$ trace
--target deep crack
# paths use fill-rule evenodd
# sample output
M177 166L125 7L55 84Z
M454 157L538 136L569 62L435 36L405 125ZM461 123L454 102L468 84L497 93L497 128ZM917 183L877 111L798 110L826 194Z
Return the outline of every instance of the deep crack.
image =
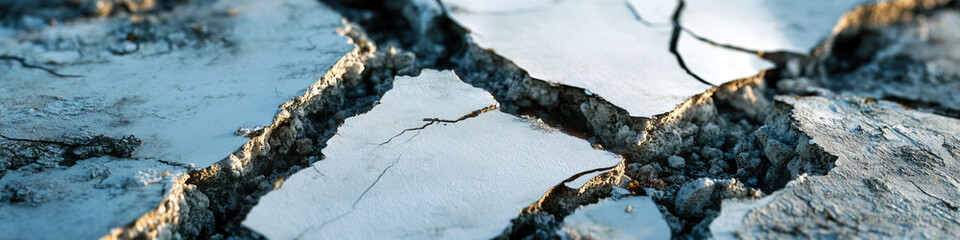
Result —
M680 67L689 75L704 84L715 87L717 86L705 80L689 69L680 53L679 54L678 47L679 39L683 30L680 24L680 18L685 4L685 0L678 0L677 6L673 14L671 19L673 26L669 47L669 51L674 55Z
M21 57L14 56L8 55L0 55L0 60L7 60L19 62L22 67L34 69L39 69L44 71L52 75L63 78L74 78L83 77L80 75L62 74L52 69L45 67L28 63L26 59Z
M460 121L478 116L483 113L493 110L497 109L497 105L494 104L471 112L455 120L450 120L435 118L424 118L423 121L427 123L419 127L404 129L399 133L391 137L387 140L378 144L374 144L378 147L385 145L392 141L394 139L402 135L407 132L417 131L419 135L419 131L424 129L429 126L438 123L456 123Z
M399 163L400 158L401 159L402 155L398 156L396 160L385 168L377 177L357 198L351 205L351 209L344 213L324 222L319 225L310 227L306 229L298 235L295 239L301 239L305 236L303 235L313 231L322 229L329 224L343 218L351 213L356 210L356 207L366 194L380 181L387 171Z
M644 25L648 27L654 28L669 27L673 27L676 25L672 23L655 23L648 21L644 18L642 16L633 4L628 1L624 1L624 3L628 9L633 15L637 21Z

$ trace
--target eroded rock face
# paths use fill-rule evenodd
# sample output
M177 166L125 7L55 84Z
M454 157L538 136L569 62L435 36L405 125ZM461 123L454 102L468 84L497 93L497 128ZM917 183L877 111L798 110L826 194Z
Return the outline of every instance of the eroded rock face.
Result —
M714 236L728 238L735 236L748 239L765 238L826 238L848 236L871 238L897 237L936 238L956 238L960 233L960 223L948 220L959 217L957 211L960 184L953 173L960 171L960 152L956 146L960 144L960 120L905 109L895 103L854 97L827 98L823 97L778 98L793 107L792 118L800 129L828 153L837 156L836 167L824 176L804 177L776 193L745 209L727 208L728 203L724 203L723 211L712 225Z
M916 11L931 11L923 9L943 6L930 4L930 6L916 10L904 7L879 5L874 7L866 7L855 13L851 13L849 24L826 44L811 67L810 79L795 79L787 83L800 86L812 85L843 93L893 101L924 110L955 117L960 115L960 71L956 70L960 63L960 50L954 47L960 40L960 32L955 27L960 21L960 12L955 7L929 13L921 17L905 16L897 18L895 13L902 12L906 15ZM890 16L892 23L873 25L867 20L857 20L872 15Z
M544 125L496 111L497 102L486 92L463 83L451 72L424 71L419 77L398 78L393 87L371 112L347 119L323 151L326 158L288 178L281 188L264 196L242 224L270 238L282 239L297 238L489 238L497 236L522 209L538 200L546 192L565 179L582 171L615 165L622 160L616 155L591 148L590 143L563 134Z

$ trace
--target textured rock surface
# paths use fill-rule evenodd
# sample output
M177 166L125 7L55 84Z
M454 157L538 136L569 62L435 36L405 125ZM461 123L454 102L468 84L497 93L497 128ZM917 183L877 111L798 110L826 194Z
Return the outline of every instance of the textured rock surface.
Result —
M536 201L548 190L565 179L581 171L615 165L621 161L618 156L591 148L587 142L495 110L496 103L488 93L463 83L451 72L424 71L419 77L398 78L394 86L371 112L347 120L323 152L327 158L287 179L281 188L264 196L242 223L269 238L279 239L300 238L487 238L496 236L520 210ZM457 122L436 122L433 118Z
M327 6L306 0L261 1L189 0L0 0L0 238L206 239L315 238L493 238L497 239L614 238L958 238L959 181L955 178L960 107L956 49L960 16L955 0L886 0L860 6L870 0L837 0L821 2L753 0L718 1L594 0L469 1L465 0L323 0Z
M125 226L159 205L176 184L183 184L187 170L204 168L229 156L249 139L234 134L238 129L268 125L277 114L279 105L300 94L353 48L335 29L341 25L339 14L311 1L291 0L287 1L227 1L179 7L174 11L126 17L76 19L56 26L32 30L22 27L17 33L0 37L0 80L0 143L1 186L5 188L0 238L54 238L66 236L89 239L106 235L111 228ZM108 157L87 159L109 154L122 159Z
M960 31L956 27L960 22L960 12L956 9L945 9L920 18L908 18L894 24L877 27L855 25L833 38L823 53L818 56L818 73L826 73L830 77L815 77L812 82L822 87L843 93L894 101L906 104L913 107L948 115L960 116L960 73L957 69L960 64L960 49L955 47L960 41ZM879 12L874 14L890 15L889 13Z
M837 156L836 167L824 176L805 177L765 199L744 214L736 214L733 208L723 211L713 225L728 231L714 231L715 236L730 237L734 234L742 238L826 238L854 236L868 238L908 237L913 238L957 238L960 234L959 214L956 210L960 203L960 183L954 173L960 170L960 120L909 110L890 102L851 97L838 98L808 97L795 98L784 97L780 99L793 107L793 118L797 126L828 153ZM731 221L740 227L730 227Z

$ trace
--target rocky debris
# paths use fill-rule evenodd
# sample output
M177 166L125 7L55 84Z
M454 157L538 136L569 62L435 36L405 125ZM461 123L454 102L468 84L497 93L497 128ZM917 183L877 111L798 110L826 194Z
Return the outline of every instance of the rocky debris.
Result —
M960 40L960 32L955 27L960 21L960 9L957 4L943 1L898 1L864 6L846 16L835 34L819 50L807 66L805 75L785 80L784 89L803 93L813 91L817 88L824 88L840 93L894 101L922 110L955 117L960 116L960 73L956 68L960 63L960 51L954 47Z
M752 239L759 238L826 238L848 236L871 238L882 238L907 236L921 238L956 238L960 232L960 222L952 220L958 218L956 199L960 199L957 189L960 185L952 173L958 171L957 158L960 152L955 146L960 143L960 120L905 109L892 102L876 101L855 97L783 97L777 99L793 107L792 118L800 129L828 153L837 156L836 165L827 175L807 177L790 185L739 214L724 209L713 225L720 226L726 224L725 231L715 231L715 236L722 236Z
M385 92L391 88L394 76L419 74L414 55L391 47L382 49L369 39L362 30L350 23L337 30L357 47L338 61L318 82L307 89L305 94L281 105L280 113L269 126L265 127L239 150L223 160L199 171L193 171L185 184L168 196L160 207L138 219L135 223L122 229L116 229L106 238L158 238L171 233L202 238L261 238L258 234L240 226L241 222L260 197L282 185L286 178L324 157L317 155L329 139L335 135L337 127L347 118L370 110ZM181 218L182 215L201 216L196 218Z
M712 180L705 178L701 178L684 184L676 194L676 198L675 205L682 216L698 217L702 217L707 214L703 211L711 205L715 184Z
M668 157L668 166L670 166L672 168L679 169L683 168L685 163L683 158L678 156L674 156L676 155Z
M606 199L594 204L582 207L563 220L563 229L570 239L669 239L671 234L670 229L660 215L658 208L649 197L639 197L633 196L614 200Z
M580 4L582 8L625 12L641 31L656 31L665 27L641 17L648 14L647 8L636 8L644 3L635 1L617 6L604 2L538 2L502 4L444 1L446 14L389 15L409 9L429 9L430 5L417 1L402 1L384 6L339 4L333 0L336 9L351 19L370 27L389 30L372 35L381 42L395 42L404 47L415 48L425 41L433 41L439 52L446 54L426 63L441 66L449 64L470 84L486 89L496 97L506 112L540 116L548 122L556 122L567 133L587 138L598 143L605 149L625 155L629 161L610 172L599 175L579 189L564 186L552 189L537 203L526 209L500 237L505 238L537 237L544 238L557 237L555 230L561 225L558 221L581 205L593 203L607 196L611 187L623 184L625 176L637 180L635 192L652 195L659 205L676 237L709 236L708 224L719 208L721 199L741 197L755 198L780 188L788 181L805 173L822 174L832 166L832 158L816 148L795 144L806 140L790 126L784 112L775 110L771 100L776 91L767 88L762 75L728 83L682 102L674 111L651 118L636 117L592 89L553 84L539 79L512 56L497 47L488 50L482 43L500 41L503 45L518 44L513 37L509 41L490 36L490 32L512 31L516 28L535 28L546 24L515 25L515 22L538 22L543 18L532 18ZM710 197L703 217L677 216L676 193L682 185L699 178L706 178L712 181L736 181L730 187ZM731 65L758 67L744 63L761 53L733 48L699 38L688 30L684 30L674 38L675 44L685 42L686 36L705 42L695 46L713 47L714 56L745 56ZM385 26L379 22L414 22L436 24L427 31L411 31L412 27ZM684 169L669 169L667 158L674 155L684 158ZM787 54L762 54L776 59L779 67L784 68L793 55ZM790 150L807 152L799 160L783 160ZM501 18L527 19L513 22L509 25L495 25ZM667 19L672 21L666 28L680 29L677 19ZM473 19L475 25L490 29L470 27L470 23L460 18ZM678 47L679 54L692 52ZM674 11L683 9L668 3ZM621 16L611 13L603 19ZM771 137L784 142L770 142ZM663 43L671 48L669 39ZM522 51L538 48L534 46Z
M304 238L341 236L451 238L496 236L520 210L536 201L553 186L582 170L614 165L622 161L618 156L594 149L586 142L555 131L546 131L526 120L495 111L496 102L489 94L461 82L450 72L425 71L418 77L403 77L396 80L393 87L370 112L346 120L323 151L325 158L287 179L279 190L267 193L242 223L269 238Z
M917 229L920 238L956 238L954 219L956 180L948 177L951 138L954 122L906 110L878 98L947 116L957 116L951 43L957 16L954 0L890 0L863 6L844 16L830 38L804 63L795 52L807 52L842 13L860 1L844 0L821 4L748 1L735 5L698 1L465 1L401 0L325 1L346 17L372 31L370 38L352 23L336 24L338 15L303 1L268 2L164 1L71 1L73 5L97 3L93 7L63 9L64 1L0 2L0 75L7 81L0 85L0 143L14 143L0 148L0 210L44 216L45 209L73 198L107 193L119 200L98 213L109 213L118 205L132 210L99 219L89 231L62 230L49 233L87 236L116 225L105 238L263 238L241 225L247 216L265 193L303 199L285 190L318 179L329 178L319 169L355 152L326 155L328 139L333 146L356 140L336 128L381 103L373 112L398 111L379 101L398 75L417 75L419 67L455 70L469 84L488 91L500 106L460 106L461 110L411 118L389 129L363 128L363 133L381 132L383 142L348 146L393 153L365 171L366 180L345 185L320 184L326 195L350 184L355 194L340 195L340 208L317 209L326 213L305 216L323 232L330 225L367 221L384 212L364 206L391 203L372 199L401 195L409 185L390 176L445 176L452 167L411 175L409 160L397 152L408 145L458 136L441 144L460 144L468 136L445 132L499 117L527 127L509 134L533 130L542 135L568 134L588 140L596 153L605 150L625 156L621 165L566 169L536 190L525 189L524 202L511 205L512 221L501 203L503 218L472 225L492 238L497 224L507 225L497 238L580 238L633 230L623 227L628 220L588 218L593 212L631 213L633 209L620 205L638 199L652 200L663 218L641 218L657 223L657 236L672 234L674 238L740 237L761 238L853 236L902 237ZM849 133L913 144L862 144L893 165L872 166L875 176L895 175L889 180L850 174L847 148ZM117 148L113 139L72 150L62 135L90 139L100 136L138 135L144 146L135 152L130 138ZM178 132L215 132L220 135L188 138L223 146L200 149L194 142L163 142ZM29 230L50 226L49 217L0 226L21 237ZM300 97L287 101L305 86L289 81L328 71ZM219 78L224 71L241 75L224 86L191 84ZM406 205L379 207L401 211L420 205L429 194L405 199ZM243 119L247 122L215 121L177 128L195 114L203 119ZM837 204L835 189L851 189L853 201ZM425 230L434 238L458 231L455 227ZM64 193L51 190L50 181L77 185ZM808 136L804 123L820 126L818 136ZM909 216L919 221L884 220L882 216ZM471 204L448 212L460 213L486 204ZM461 184L429 191L464 191ZM272 124L253 119L253 115L275 117ZM189 109L156 103L189 102ZM136 194L157 187L159 197ZM861 111L854 120L842 118L848 111ZM794 99L776 94L821 95ZM285 65L248 64L252 59ZM262 112L281 103L280 113ZM247 142L232 154L221 151ZM841 97L845 94L865 95L872 98ZM135 221L128 215L148 211ZM836 127L845 121L865 124ZM528 169L559 166L552 162ZM156 97L173 93L175 101ZM90 179L101 179L90 192ZM161 172L151 164L175 170ZM151 86L151 91L126 91ZM463 179L461 173L444 184ZM464 158L499 152L485 151Z

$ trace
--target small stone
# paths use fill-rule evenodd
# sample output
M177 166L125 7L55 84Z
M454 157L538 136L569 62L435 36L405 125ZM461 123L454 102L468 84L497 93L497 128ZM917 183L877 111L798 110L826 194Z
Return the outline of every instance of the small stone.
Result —
M662 170L658 163L652 163L643 166L639 168L638 175L638 179L643 180L650 180L655 179L659 177L659 172Z
M786 145L774 139L770 139L765 142L764 147L764 152L768 158L774 166L783 166L789 161L794 158L796 154L794 148Z
M690 182L686 183L677 193L675 201L675 205L679 214L688 217L702 217L706 215L706 210L710 208L714 205L713 200L713 194L715 185L714 181L707 178L700 178Z
M669 157L668 158L668 163L671 168L679 169L684 167L685 165L684 159L681 157L674 155Z
M700 141L708 146L713 147L719 147L723 145L724 139L720 129L717 125L712 123L708 123L707 125L700 129Z
M712 164L709 170L707 171L712 175L716 175L724 172L724 169L720 166L716 164Z
M705 147L702 151L701 155L706 159L712 159L720 157L722 157L724 152L716 148L709 147Z
M729 163L728 163L719 158L712 159L709 163L711 167L710 172L712 174L718 174L724 172L725 172L730 168ZM714 168L718 170L718 172L714 172Z

